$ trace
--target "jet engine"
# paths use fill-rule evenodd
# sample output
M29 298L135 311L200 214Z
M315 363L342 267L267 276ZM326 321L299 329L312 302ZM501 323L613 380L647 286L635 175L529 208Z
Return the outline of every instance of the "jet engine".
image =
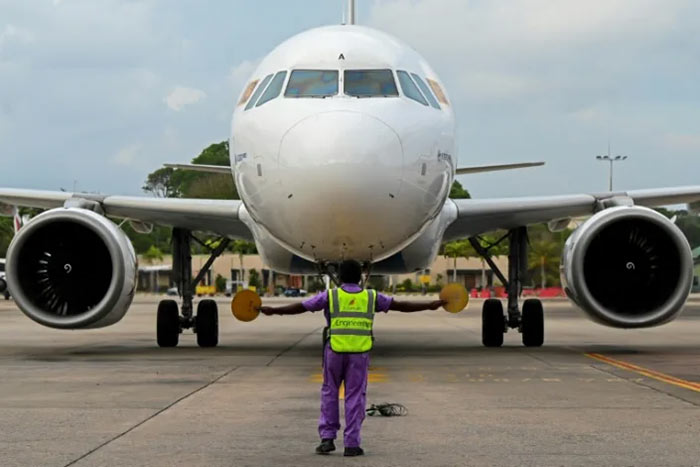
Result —
M657 326L675 319L680 313L690 293L693 275L693 263L691 250L683 233L667 218L655 211L644 207L629 206L609 208L599 212L577 229L567 241L562 258L561 273L567 295L593 320L602 324L619 328L637 328Z
M105 217L95 212L79 208L60 208L45 212L35 218L18 232L8 250L6 269L8 285L19 308L30 318L44 326L63 329L77 329L106 327L119 321L124 316L132 301L136 283L137 263L135 252L129 240L119 227Z

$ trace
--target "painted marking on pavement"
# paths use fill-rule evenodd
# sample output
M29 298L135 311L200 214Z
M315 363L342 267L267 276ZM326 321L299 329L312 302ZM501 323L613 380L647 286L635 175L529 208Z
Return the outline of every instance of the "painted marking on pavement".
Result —
M597 353L585 353L584 355L590 358L597 360L615 367L636 373L658 381L684 388L696 392L700 392L700 383L688 381L683 379L674 377L657 371L619 360L614 359Z

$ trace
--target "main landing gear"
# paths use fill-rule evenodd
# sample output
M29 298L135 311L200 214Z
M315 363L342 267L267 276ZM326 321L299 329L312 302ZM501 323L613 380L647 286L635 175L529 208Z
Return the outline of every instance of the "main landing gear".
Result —
M478 253L482 256L499 279L506 287L508 295L507 309L505 314L503 304L499 299L489 299L484 302L482 312L482 342L485 347L499 347L503 345L505 333L510 329L518 329L522 336L522 343L528 347L539 347L543 345L544 339L544 316L542 302L537 299L527 299L523 304L521 313L519 302L519 298L522 291L522 283L526 273L528 240L526 227L521 227L509 231L507 235L500 239L496 244L485 247L475 238L469 238L470 242ZM509 270L507 279L493 261L489 249L505 240L509 240Z
M160 347L177 347L179 340L179 335L186 329L193 329L197 337L197 342L200 347L216 347L218 343L218 306L214 300L203 300L199 302L196 317L194 314L193 299L196 286L204 277L217 257L221 255L231 241L225 238L221 240L216 248L210 249L211 256L202 268L197 277L192 281L191 239L199 242L189 231L181 229L173 229L172 243L173 247L173 277L182 300L181 310L178 310L178 303L173 300L164 300L159 303L157 315L157 342Z

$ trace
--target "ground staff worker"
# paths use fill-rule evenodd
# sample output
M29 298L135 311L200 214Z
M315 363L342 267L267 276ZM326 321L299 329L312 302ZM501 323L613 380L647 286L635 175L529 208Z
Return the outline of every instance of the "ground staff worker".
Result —
M329 330L329 337L325 348L319 429L321 443L316 449L317 454L328 454L335 450L334 440L340 427L338 398L341 383L345 382L345 412L346 424L344 435L344 456L356 456L363 455L360 432L366 409L366 392L369 363L369 355L373 342L372 327L375 312L386 312L390 310L409 312L438 309L445 303L441 301L410 302L397 300L372 290L365 290L359 285L362 273L361 265L355 261L343 261L339 268L340 287L323 292L304 302L280 307L261 307L260 311L267 315L289 315L324 310Z

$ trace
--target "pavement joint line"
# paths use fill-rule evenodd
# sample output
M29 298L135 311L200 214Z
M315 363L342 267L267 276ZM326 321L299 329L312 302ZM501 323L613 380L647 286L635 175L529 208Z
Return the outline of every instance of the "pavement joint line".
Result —
M588 357L625 370L630 371L655 380L687 389L696 392L700 392L700 383L692 382L665 374L654 370L630 363L608 357L604 355L595 353L584 353Z
M125 436L168 410L186 399L211 386L236 371L240 367L234 367L207 383L182 396L131 427L97 446L79 457L64 465L64 467L70 467L93 454L104 447Z
M299 339L276 355L264 366L270 367L277 359L292 349L308 337L322 329L323 328L316 328L308 333L304 335Z

